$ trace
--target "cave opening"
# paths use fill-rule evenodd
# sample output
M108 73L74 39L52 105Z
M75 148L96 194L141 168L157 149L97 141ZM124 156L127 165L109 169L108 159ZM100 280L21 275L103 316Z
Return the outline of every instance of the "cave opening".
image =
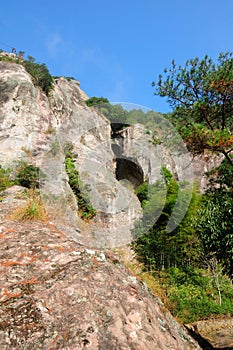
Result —
M122 180L126 180L130 182L133 186L134 189L144 182L144 174L142 169L140 165L136 164L135 161L125 158L116 158L116 177L118 181Z

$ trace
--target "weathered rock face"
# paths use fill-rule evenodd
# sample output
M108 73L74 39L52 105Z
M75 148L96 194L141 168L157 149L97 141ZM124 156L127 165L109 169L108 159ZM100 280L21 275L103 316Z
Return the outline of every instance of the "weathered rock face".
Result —
M0 265L1 269L0 288L0 349L5 350L37 349L66 350L82 349L101 350L172 350L196 350L201 349L181 326L168 313L159 299L152 296L145 285L130 274L128 270L121 264L117 255L108 250L94 249L79 243L75 243L64 230L59 230L52 223L34 222L20 223L16 221L11 221L8 216L16 206L23 204L24 200L20 194L24 188L14 187L4 192L0 212Z
M68 184L68 179L65 169L65 154L64 150L68 144L72 144L76 155L76 166L93 207L97 209L97 215L90 228L93 237L97 246L116 246L126 244L131 240L131 230L136 219L140 217L141 211L140 203L131 189L146 180L152 183L161 178L160 172L162 164L170 169L177 179L191 181L195 178L200 183L202 190L206 184L206 178L202 175L219 161L212 158L199 157L193 160L183 149L181 157L174 147L168 151L164 142L155 146L151 141L151 137L142 125L134 125L121 131L112 145L110 124L104 117L84 104L87 97L80 87L80 83L72 79L61 78L55 79L54 88L51 92L49 98L33 85L31 77L21 65L0 61L0 165L9 166L20 160L30 161L39 167L46 176L46 180L41 185L41 191L45 205L52 218L71 225L75 228L80 227L80 220L77 214L77 205L73 194ZM167 130L170 134L169 126L162 124L161 128L165 134L165 141ZM122 186L122 181L116 181L122 179L127 186Z
M207 153L203 155L194 157L189 153L180 137L169 123L163 126L163 119L160 126L159 124L162 142L157 144L153 144L151 135L143 125L137 124L127 127L118 132L117 136L113 141L112 148L115 155L118 166L117 177L120 179L125 179L130 181L136 186L145 181L152 183L161 178L160 170L162 166L167 167L173 174L177 180L182 181L194 182L198 183L202 192L207 186L208 180L205 173L218 166L223 158ZM175 140L174 146L167 136L169 131Z
M145 285L139 281L122 265L118 256L110 251L109 247L127 244L131 238L131 229L135 221L141 214L140 203L128 186L129 181L133 188L145 180L153 182L159 178L161 165L166 165L180 179L186 178L187 174L183 172L187 163L186 157L181 164L168 154L162 145L151 145L151 138L142 127L136 125L123 131L120 138L112 145L110 124L104 117L85 105L84 101L87 97L80 88L78 81L62 78L56 79L49 98L34 86L30 76L21 65L0 62L0 166L11 166L16 161L24 160L39 166L44 174L40 189L43 202L49 214L49 222L33 222L21 223L13 220L8 216L16 206L21 206L25 201L21 188L14 187L1 194L0 211L0 287L0 348L4 350L20 349L72 349L111 350L115 349L188 350L201 349L180 325L168 313L159 299L152 296ZM68 144L73 145L76 166L94 207L99 211L91 224L86 224L77 215L77 203L68 183L68 179L65 169L65 150Z
M31 77L21 65L0 61L0 165L5 166L12 166L15 161L24 160L29 161L40 167L46 178L41 185L41 191L44 203L52 218L68 224L72 224L74 228L80 226L80 220L77 214L77 205L73 194L68 184L68 179L65 169L65 150L68 144L72 144L76 155L75 163L87 193L93 206L97 211L97 215L90 228L96 246L115 246L127 244L131 239L131 230L136 219L140 218L141 212L140 203L134 194L132 188L146 180L152 183L161 178L160 172L162 164L170 169L177 179L190 181L198 180L203 190L206 184L206 178L202 175L219 161L212 158L199 157L193 160L184 147L181 156L174 146L168 150L166 146L166 141L156 145L152 143L151 135L140 125L134 125L121 131L112 145L110 123L93 109L86 106L84 101L88 98L80 88L80 83L72 79L61 78L55 79L54 88L51 92L49 98L33 85ZM162 121L160 134L164 133L164 141L172 130ZM126 181L127 186L122 186L122 182L117 179ZM128 183L132 184L131 188Z
M179 180L192 179L192 166L190 166L190 157L184 145L182 144L183 147L181 156L179 158L179 154L175 148L170 147L166 147L166 142L162 142L154 145L152 141L152 137L143 125L135 124L120 131L117 138L115 138L112 147L116 157L120 159L120 163L124 163L127 167L127 160L129 160L138 166L138 171L133 171L138 181L149 181L147 182L152 183L161 178L161 167L166 166L174 175ZM127 179L127 169L125 170L125 175ZM122 178L124 172L122 164Z
M134 220L141 215L141 208L137 197L129 190L121 185L115 178L115 165L113 161L114 156L111 147L111 130L109 122L105 118L86 106L84 102L87 97L81 90L77 81L63 78L56 79L54 89L48 99L39 89L35 88L29 75L22 66L10 63L0 62L0 88L1 92L0 117L1 124L0 139L1 143L0 156L0 164L7 166L20 159L29 160L41 168L42 172L46 175L46 179L41 186L41 190L46 207L52 217L62 221L66 221L74 226L79 226L79 221L73 195L69 187L64 162L64 150L67 144L72 144L77 155L76 162L80 177L88 191L91 202L98 212L91 230L95 240L95 245L106 246L115 246L128 243L131 238L130 230L133 226Z
M113 161L114 155L111 148L111 128L108 121L94 110L87 107L84 101L87 97L80 89L78 84L74 81L68 82L65 78L60 78L57 82L50 101L51 107L60 123L59 136L61 145L64 146L67 142L71 142L74 147L74 153L77 154L76 165L82 180L88 191L93 207L97 209L97 215L92 224L92 232L97 243L101 246L114 246L126 244L131 240L131 235L130 230L133 226L135 219L139 217L141 213L140 203L134 194L118 182L115 177L115 166Z
M0 61L0 121L1 125L0 132L0 140L1 144L0 153L0 163L3 165L10 165L14 160L25 159L29 156L38 158L41 153L48 142L50 137L49 132L50 128L56 127L56 120L52 116L46 96L34 87L30 75L26 72L22 66Z

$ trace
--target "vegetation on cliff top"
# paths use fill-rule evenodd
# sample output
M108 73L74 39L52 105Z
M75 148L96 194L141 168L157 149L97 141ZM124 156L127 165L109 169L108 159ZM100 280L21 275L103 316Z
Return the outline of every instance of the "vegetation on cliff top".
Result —
M47 67L44 63L36 63L35 58L29 55L27 60L22 59L24 52L22 52L21 55L15 57L13 56L2 56L0 57L0 61L5 61L19 64L24 66L27 72L31 75L34 85L39 87L48 95L50 91L53 87L53 78L49 72L48 68Z
M25 68L27 71L32 77L33 81L36 86L38 86L48 95L50 91L53 87L53 78L49 72L49 71L45 64L36 63L34 58L30 56L28 56L28 60L23 61L22 63Z

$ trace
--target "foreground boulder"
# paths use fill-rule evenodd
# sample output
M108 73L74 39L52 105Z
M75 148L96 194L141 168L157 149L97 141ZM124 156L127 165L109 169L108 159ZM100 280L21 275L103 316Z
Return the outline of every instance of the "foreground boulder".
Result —
M109 250L94 249L85 243L85 237L80 237L80 243L74 242L69 236L69 228L59 229L50 222L18 222L8 215L18 206L22 206L25 201L22 188L13 187L1 194L0 217L0 274L0 346L1 350L42 349L58 349L125 350L130 349L141 350L146 349L157 350L176 350L201 349L182 326L178 324L166 310L160 300L151 295L146 285L133 277L121 262L116 254Z

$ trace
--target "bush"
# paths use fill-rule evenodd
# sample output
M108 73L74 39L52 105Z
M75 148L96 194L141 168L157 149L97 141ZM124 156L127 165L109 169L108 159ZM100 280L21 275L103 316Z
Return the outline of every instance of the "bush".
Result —
M45 64L42 64L36 63L31 59L32 60L27 60L23 61L23 65L28 73L32 76L34 84L42 89L46 94L47 95L53 87L53 79L49 72L49 71Z
M9 187L13 186L14 185L14 181L10 179L10 170L8 169L3 169L0 165L0 192L4 190Z
M81 192L81 187L83 187L79 178L79 174L75 167L74 160L73 162L72 155L72 147L68 144L65 163L66 167L66 171L69 178L69 184L72 190L76 197L80 216L84 219L89 220L95 216L96 215L96 211L92 206L89 200L87 194L86 196L82 190Z
M0 57L0 61L5 61L19 64L23 65L28 73L32 76L33 82L36 86L38 86L48 95L50 91L53 87L53 78L49 72L49 71L45 64L36 63L34 58L32 56L28 56L28 60L24 60L22 59L22 55L18 54L20 55L17 57L12 57L2 56Z
M39 168L33 165L29 164L25 162L21 162L17 165L16 170L16 178L15 180L17 184L30 189L30 188L35 189L35 188L39 188L39 184L40 172Z
M92 97L85 101L85 102L88 107L94 106L101 107L101 105L105 104L109 104L109 100L108 99L103 97L98 97L94 96Z
M173 266L181 267L190 265L190 260L194 265L196 257L198 259L197 239L190 225L191 217L196 213L197 200L198 194L187 187L182 188L183 184L176 181L168 169L162 167L161 171L164 181L158 181L152 185L145 183L141 184L135 191L142 204L143 210L143 217L136 223L132 233L135 239L132 243L132 247L136 254L139 261L143 263L149 270L153 269L160 270L166 269ZM167 229L169 225L171 217L172 217L175 228L170 233ZM176 203L176 209L174 214L173 210ZM180 216L183 217L180 221Z
M222 303L220 306L218 291L213 280L213 277L209 274L207 270L201 269L195 269L183 270L176 268L168 269L166 281L162 287L166 290L166 294L172 306L170 310L174 316L178 318L180 322L189 323L202 319L206 319L216 315L233 314L233 306L231 301L233 296L233 289L229 278L225 276L220 276L220 282L222 298Z

